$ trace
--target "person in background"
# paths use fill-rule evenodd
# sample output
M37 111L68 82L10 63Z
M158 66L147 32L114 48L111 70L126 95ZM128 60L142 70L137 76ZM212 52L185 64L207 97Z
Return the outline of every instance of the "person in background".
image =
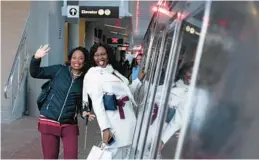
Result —
M129 66L130 68L129 63L129 62L126 58L125 52L122 52L121 55L121 59L119 63L120 64L120 68L118 70L122 75L128 78L130 73Z
M79 131L77 123L77 114L81 112L82 107L82 98L83 78L88 68L87 62L88 58L88 51L82 47L78 47L71 50L68 56L68 63L65 65L55 65L44 67L40 67L41 61L42 58L47 55L50 49L47 44L39 48L33 56L31 60L30 67L30 73L33 78L42 79L51 79L52 82L50 90L46 100L40 109L40 117L38 123L38 129L41 134L42 147L44 159L58 159L60 143L60 139L62 139L64 148L64 159L77 159L78 153L78 137ZM94 115L87 113L90 119L94 119Z
M108 51L108 46L104 44L96 44L91 47L90 54L90 59L93 67L89 69L84 79L83 97L83 101L86 105L88 102L88 94L92 101L93 109L96 115L97 120L100 128L102 137L102 141L106 144L105 150L112 152L113 159L123 159L128 157L133 138L134 131L136 123L136 118L133 107L136 106L136 103L133 96L134 92L138 90L142 84L142 80L144 77L144 72L140 72L138 78L133 81L130 86L128 79L118 72L116 66L114 66L115 59L112 53ZM115 96L116 101L117 105L115 104L116 109L113 110L108 108L105 106L104 97L106 95Z
M140 69L140 67L142 59L142 55L140 54L138 54L137 57L136 57L134 62L136 63L133 63L132 72L132 76L131 74L132 81L136 79L138 76Z

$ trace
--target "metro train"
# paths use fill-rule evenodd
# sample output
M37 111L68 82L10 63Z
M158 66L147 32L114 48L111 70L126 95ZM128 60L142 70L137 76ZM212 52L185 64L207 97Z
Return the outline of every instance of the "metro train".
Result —
M130 157L132 159L141 159L145 158L154 159L159 158L160 153L164 159L196 158L215 158L219 159L234 158L259 158L259 141L258 137L259 133L259 106L258 108L259 100L257 96L259 92L259 74L257 68L259 68L259 2L253 1L224 2L216 1L159 1L143 41L144 53L142 67L144 67L146 72L145 80L142 88L135 96L140 107L137 112L138 125L135 131ZM174 85L177 74L182 65L190 61L194 61L191 81L183 115L181 115L182 121L179 138L173 136L160 152L159 146L163 128L168 110L169 94L172 86ZM154 107L158 86L162 86L162 95L159 103L161 107L159 109L157 123L154 130L150 132L151 119ZM150 146L147 139L151 136L152 141ZM145 155L148 148L148 155Z

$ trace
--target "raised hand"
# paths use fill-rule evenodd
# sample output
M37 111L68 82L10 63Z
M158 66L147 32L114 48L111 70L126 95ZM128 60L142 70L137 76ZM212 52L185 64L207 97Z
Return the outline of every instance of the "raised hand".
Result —
M35 60L36 59L39 59L47 55L49 50L50 50L48 43L47 45L41 46L40 47L36 52L34 55Z

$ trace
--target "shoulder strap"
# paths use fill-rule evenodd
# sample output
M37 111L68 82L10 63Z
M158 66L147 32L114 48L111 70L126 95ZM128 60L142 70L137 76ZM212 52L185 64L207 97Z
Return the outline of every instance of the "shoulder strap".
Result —
M115 72L112 72L112 74L118 78L123 82L123 81L120 77L115 74Z

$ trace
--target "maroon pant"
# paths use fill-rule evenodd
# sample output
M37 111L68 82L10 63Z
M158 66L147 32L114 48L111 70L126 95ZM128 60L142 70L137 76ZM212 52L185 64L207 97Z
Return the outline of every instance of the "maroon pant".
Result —
M56 125L40 123L38 128L41 133L42 147L43 151L44 159L58 159L59 153L60 142L60 138L62 139L64 150L64 159L77 159L78 157L78 137L79 133L78 126L76 125Z

